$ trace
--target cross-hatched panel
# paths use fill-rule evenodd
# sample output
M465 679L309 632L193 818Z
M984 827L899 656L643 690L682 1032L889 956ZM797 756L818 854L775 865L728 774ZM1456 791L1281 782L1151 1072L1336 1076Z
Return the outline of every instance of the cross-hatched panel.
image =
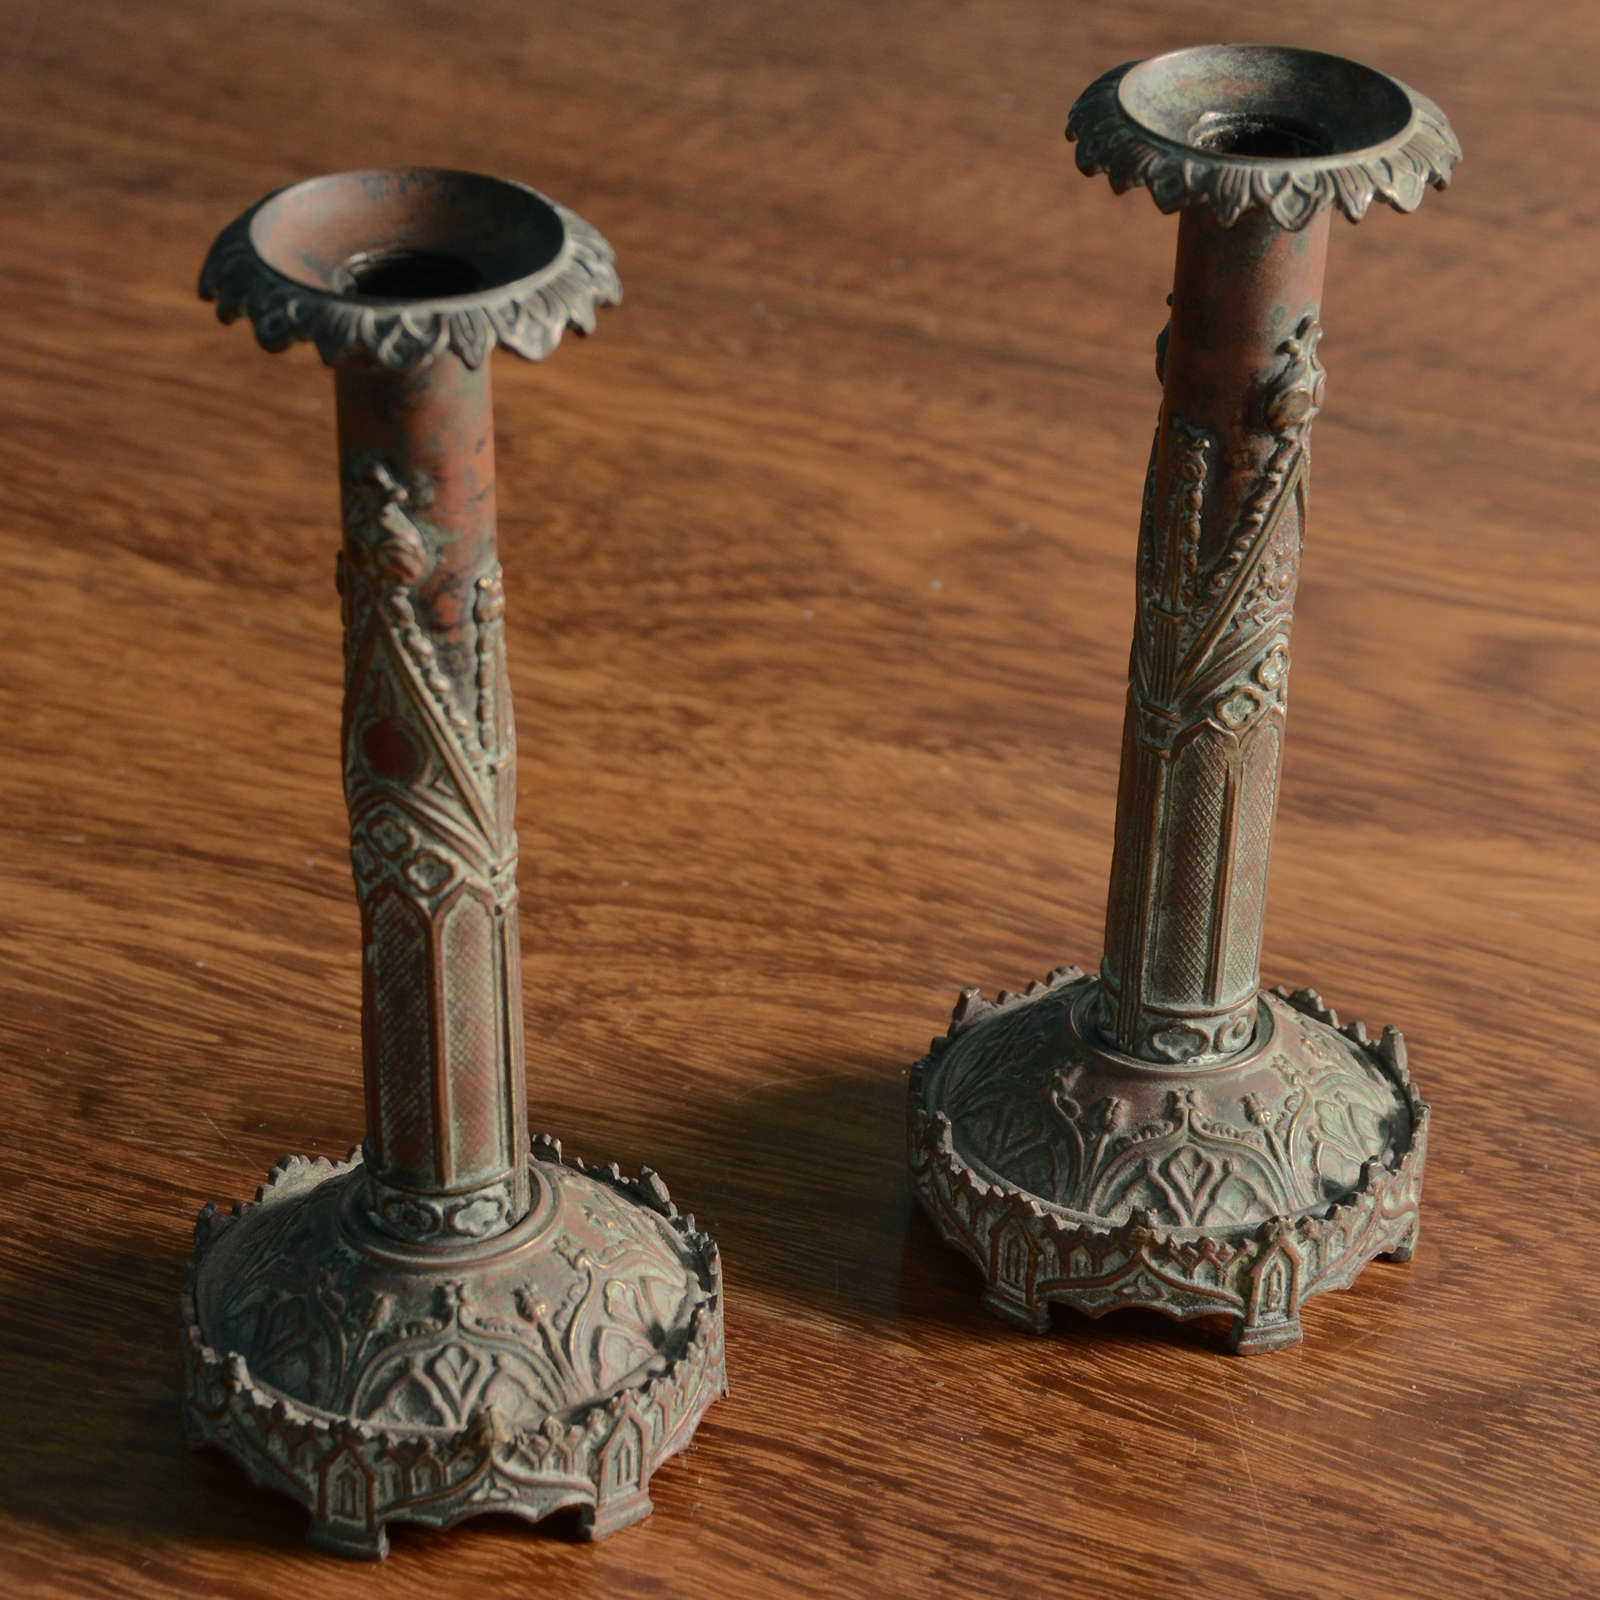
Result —
M430 968L426 916L422 909L397 892L381 893L371 905L366 957L376 1043L378 1122L381 1163L390 1173L418 1182L436 1181L433 1139L434 1115L430 1054Z
M1186 744L1175 758L1158 870L1157 924L1144 969L1146 1000L1169 1005L1203 1005L1208 1001L1207 984L1227 776L1227 750L1218 734L1208 728Z
M439 932L440 954L444 975L445 1063L451 1107L452 1186L470 1183L503 1171L512 1158L504 1146L500 1011L496 994L496 961L493 908L469 892L459 895L442 914Z
M1228 919L1224 959L1223 990L1218 1002L1227 1005L1248 995L1258 984L1258 963L1279 758L1280 734L1275 722L1269 719L1258 728L1243 758L1238 807L1231 903L1224 911Z

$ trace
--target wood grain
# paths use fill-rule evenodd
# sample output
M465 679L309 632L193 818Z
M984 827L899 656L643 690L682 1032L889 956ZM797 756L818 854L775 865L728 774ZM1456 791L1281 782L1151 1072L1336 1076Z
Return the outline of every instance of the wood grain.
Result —
M0 1590L18 1597L559 1592L575 1595L1582 1594L1600 1587L1594 1028L1597 997L1595 416L1600 247L1584 158L1596 145L1590 11L1358 0L1286 23L1271 4L955 3L355 3L45 3L0 7L3 558L9 591L0 821L0 1080L7 1110L0 1259ZM336 1567L304 1550L302 1514L180 1443L173 1304L198 1206L250 1191L283 1151L341 1152L360 1135L357 938L336 761L338 672L331 384L307 352L270 360L192 300L193 275L215 229L270 186L325 169L414 158L524 177L581 210L617 245L628 301L545 367L496 366L510 650L523 752L520 822L532 1119L584 1155L656 1165L724 1247L733 1396L654 1485L656 1516L596 1549L486 1520L441 1537L402 1528L386 1568ZM1133 537L1174 229L1146 200L1078 179L1060 135L1070 97L1103 67L1177 43L1293 34L1411 80L1450 111L1468 154L1452 192L1336 235L1324 316L1327 369L1265 960L1267 981L1312 982L1346 1015L1402 1025L1435 1116L1420 1254L1309 1307L1302 1348L1246 1363L1139 1315L1026 1339L980 1312L973 1275L910 1209L900 1141L905 1073L965 982L1007 987L1099 953L1132 588Z

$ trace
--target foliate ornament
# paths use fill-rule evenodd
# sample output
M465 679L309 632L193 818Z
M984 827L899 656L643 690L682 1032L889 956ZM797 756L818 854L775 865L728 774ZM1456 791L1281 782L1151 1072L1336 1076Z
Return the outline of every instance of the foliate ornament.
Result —
M1294 334L1278 348L1285 364L1271 382L1263 409L1265 422L1272 432L1303 444L1305 432L1321 409L1325 387L1326 373L1316 353L1323 331L1315 317L1305 316L1298 324Z
M623 1178L615 1166L592 1170L538 1138L529 1167L534 1206L514 1229L455 1253L442 1280L436 1251L401 1244L366 1225L361 1155L339 1163L286 1157L251 1201L224 1215L212 1205L201 1216L182 1303L186 1423L193 1443L223 1444L258 1482L296 1497L313 1515L313 1540L344 1554L382 1555L390 1521L412 1521L440 1527L481 1512L505 1511L534 1521L563 1506L578 1506L584 1531L595 1538L648 1513L650 1474L686 1443L703 1411L726 1390L717 1247L676 1209L659 1177Z
M1443 113L1431 99L1390 78L1394 107L1380 141L1348 152L1307 147L1298 159L1271 161L1230 155L1228 150L1197 147L1192 138L1204 138L1205 117L1217 114L1205 105L1186 107L1180 94L1165 90L1159 78L1170 62L1176 70L1188 52L1123 64L1097 78L1072 105L1065 136L1076 143L1075 161L1084 175L1105 173L1117 194L1142 185L1165 214L1196 203L1209 206L1222 226L1230 226L1252 207L1267 211L1276 225L1292 232L1305 226L1320 211L1335 207L1352 222L1360 222L1375 199L1405 213L1416 209L1428 187L1445 188L1462 151ZM1332 58L1301 51L1273 53L1302 59L1308 77L1315 77ZM1123 84L1136 72L1141 75L1126 93ZM1251 54L1253 47L1235 47L1237 55ZM1241 112L1236 120L1248 126L1249 112Z
M458 736L473 732L473 723L462 707L459 689L441 663L437 646L420 619L412 592L434 565L435 552L447 536L426 521L425 512L433 493L423 473L367 454L357 454L344 463L345 539L338 573L344 613L348 670L369 646L367 636L374 628L388 635L412 677L423 688L452 732L469 765L481 757L482 751ZM493 661L481 661L478 675L493 670ZM487 639L481 639L480 654L489 654Z
M1155 485L1159 430L1141 514L1137 618L1130 672L1130 711L1139 736L1125 781L1125 802L1138 813L1176 795L1185 809L1166 807L1139 855L1120 849L1113 872L1112 906L1141 910L1155 894L1153 939L1137 917L1124 914L1106 974L1115 1002L1101 1020L1108 1038L1122 1032L1141 1041L1141 1052L1166 1061L1202 1061L1228 1056L1248 1042L1254 1015L1254 954L1259 936L1261 871L1236 870L1241 852L1264 845L1275 805L1289 662L1289 639L1307 497L1310 426L1321 405L1326 375L1317 357L1320 325L1308 314L1279 347L1252 403L1250 422L1260 465L1239 494L1233 519L1216 532L1218 440L1182 416L1163 416L1171 463L1165 495ZM1162 1014L1163 1004L1192 1012L1179 1019Z
M312 342L328 366L358 352L395 371L417 370L446 353L477 369L498 345L528 360L541 360L555 351L568 327L586 335L594 333L596 308L620 303L621 289L610 244L580 216L524 185L506 183L559 217L563 235L552 259L524 277L435 300L392 302L366 297L331 282L324 288L288 277L266 261L251 234L258 215L287 190L274 191L222 231L208 255L199 278L200 297L216 303L218 318L225 324L246 316L262 348L277 353L299 339Z
M986 1002L974 990L963 994L948 1033L912 1071L908 1136L914 1191L945 1239L979 1266L991 1310L1038 1332L1048 1327L1051 1302L1095 1315L1133 1304L1180 1318L1211 1317L1227 1321L1234 1349L1249 1354L1298 1341L1300 1308L1311 1295L1348 1285L1373 1256L1408 1259L1416 1241L1429 1109L1409 1083L1403 1041L1392 1028L1374 1045L1360 1023L1343 1027L1312 991L1263 993L1254 1045L1228 1065L1185 1077L1169 1075L1102 1046L1092 1025L1099 982L1068 967L1022 993Z
M368 553L379 577L400 588L412 586L425 574L430 561L421 530L410 512L414 494L395 466L375 457L364 457L347 465L347 494L346 529L356 549ZM418 499L426 500L426 485L419 485Z
M1305 317L1278 351L1282 364L1266 383L1260 402L1261 421L1270 438L1268 452L1213 563L1203 571L1200 557L1216 442L1205 431L1179 417L1172 419L1174 491L1163 520L1158 520L1153 485L1148 483L1140 536L1140 619L1136 637L1135 686L1144 697L1182 717L1181 699L1222 662L1235 656L1243 632L1258 633L1271 615L1292 605L1299 555L1300 518L1285 518L1298 495L1302 514L1309 453L1307 434L1322 402L1326 374L1315 353L1322 332L1314 317ZM1273 688L1287 670L1287 641L1274 646ZM1167 649L1157 629L1163 621L1173 625L1175 652Z
M1187 642L1212 647L1229 642L1226 633L1263 626L1269 615L1291 607L1297 581L1309 466L1309 429L1323 402L1327 375L1316 354L1322 331L1315 317L1306 316L1276 351L1281 364L1266 382L1259 404L1262 426L1271 438L1267 457L1243 498L1235 524L1225 537L1223 553L1204 580L1206 605L1188 615ZM1179 685L1197 678L1210 664L1193 655L1186 671L1177 676ZM1281 645L1281 668L1287 669L1287 643ZM1190 425L1178 421L1174 426L1194 432ZM1286 516L1291 507L1298 510L1298 517Z
M418 1242L442 1242L489 1237L511 1227L518 1218L516 1187L510 1178L500 1178L448 1195L423 1192L385 1182L369 1162L365 1172L365 1215L382 1231L400 1239Z

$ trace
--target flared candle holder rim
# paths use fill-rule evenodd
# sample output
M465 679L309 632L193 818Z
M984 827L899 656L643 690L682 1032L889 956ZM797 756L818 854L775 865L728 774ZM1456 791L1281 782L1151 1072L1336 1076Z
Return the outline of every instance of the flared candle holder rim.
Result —
M448 350L475 369L498 344L527 359L540 360L554 350L568 326L585 335L594 331L595 308L621 301L612 247L584 218L525 183L454 168L399 164L323 174L281 186L255 202L221 231L208 254L197 285L202 299L215 302L220 321L248 317L263 348L276 353L299 339L312 341L328 364L361 352L398 371L420 368ZM413 182L473 195L480 206L499 198L526 239L510 224L496 241L502 258L510 247L525 248L536 258L526 271L496 272L490 280L460 292L396 294L362 292L355 271L358 262L413 252L466 266L483 253L483 239L428 243L411 252L404 234L363 236L365 247L296 271L290 260L295 239L273 239L268 229L287 201L327 192L361 194Z
M1159 139L1195 159L1306 171L1328 170L1374 158L1403 145L1416 129L1418 96L1399 80L1350 58L1299 47L1252 43L1182 47L1132 64L1117 84L1117 99L1123 111L1148 137ZM1344 144L1317 155L1259 155L1218 148L1177 138L1153 124L1146 109L1144 115L1136 92L1181 64L1250 56L1279 65L1292 63L1351 71L1367 79L1373 89L1386 93L1394 110L1403 112L1398 123L1358 144ZM1318 116L1321 106L1308 100L1301 119L1321 133L1327 119ZM1238 103L1206 108L1226 114L1249 115L1249 105Z
M485 303L509 293L522 292L560 273L572 250L565 209L525 183L463 169L412 165L360 168L322 174L285 185L260 199L248 212L248 233L263 268L307 291L356 305L423 311ZM463 292L393 295L365 293L355 284L322 283L292 270L278 253L269 232L275 215L290 198L320 191L346 191L391 183L402 184L415 180L470 189L498 191L509 202L533 209L534 216L556 229L556 246L528 269ZM381 242L373 255L383 252Z
M1361 220L1374 198L1404 212L1415 208L1427 187L1445 188L1462 152L1440 107L1399 79L1346 57L1293 46L1236 43L1184 47L1115 67L1090 84L1071 109L1065 134L1077 144L1076 163L1087 176L1105 171L1117 193L1144 185L1163 212L1207 203L1225 227L1251 208L1266 210L1280 227L1297 230L1323 209L1337 208L1352 222ZM1294 129L1329 146L1314 153L1254 153L1195 142L1195 131L1208 116ZM1212 65L1220 92L1198 97L1180 75L1184 68L1195 78ZM1340 82L1361 86L1368 108L1332 99ZM1237 86L1253 72L1260 78L1262 97L1239 95ZM1286 86L1298 81L1327 91L1321 101L1308 91L1288 100ZM1167 116L1159 115L1164 88Z

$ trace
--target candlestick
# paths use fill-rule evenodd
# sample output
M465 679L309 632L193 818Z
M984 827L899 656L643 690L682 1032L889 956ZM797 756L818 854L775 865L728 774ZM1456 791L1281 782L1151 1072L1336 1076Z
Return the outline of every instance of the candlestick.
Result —
M1291 626L1308 492L1309 432L1324 396L1319 299L1332 210L1359 221L1375 198L1409 212L1430 184L1443 188L1460 150L1439 108L1392 78L1334 56L1256 45L1182 50L1107 72L1075 103L1067 126L1084 173L1106 172L1117 192L1143 184L1164 212L1181 212L1170 320L1157 345L1163 401L1144 492L1136 571L1137 600L1103 960L1095 977L1064 967L1020 995L963 993L948 1034L912 1072L909 1134L915 1189L945 1238L979 1264L992 1310L1041 1330L1054 1300L1093 1314L1136 1304L1179 1318L1226 1317L1238 1352L1266 1351L1300 1339L1300 1307L1311 1294L1347 1286L1373 1256L1408 1259L1415 1246L1429 1111L1411 1084L1400 1033L1341 1024L1312 989L1260 991L1259 954L1287 698Z
M535 1519L577 1505L583 1534L597 1538L648 1514L650 1474L688 1441L706 1407L726 1390L718 1253L648 1168L636 1180L565 1156L555 1140L528 1137L517 907L516 750L505 652L488 355L497 344L535 361L621 296L609 245L582 219L522 185L460 172L401 167L320 177L271 194L219 235L199 280L224 322L246 314L266 350L310 339L334 371L344 529L337 574L344 629L343 771L363 947L362 1037L368 1137L343 1163L286 1157L248 1205L202 1212L183 1299L185 1418L192 1442L222 1446L255 1478L309 1507L312 1542L343 1555L383 1556L391 1520L441 1526L490 1510Z

